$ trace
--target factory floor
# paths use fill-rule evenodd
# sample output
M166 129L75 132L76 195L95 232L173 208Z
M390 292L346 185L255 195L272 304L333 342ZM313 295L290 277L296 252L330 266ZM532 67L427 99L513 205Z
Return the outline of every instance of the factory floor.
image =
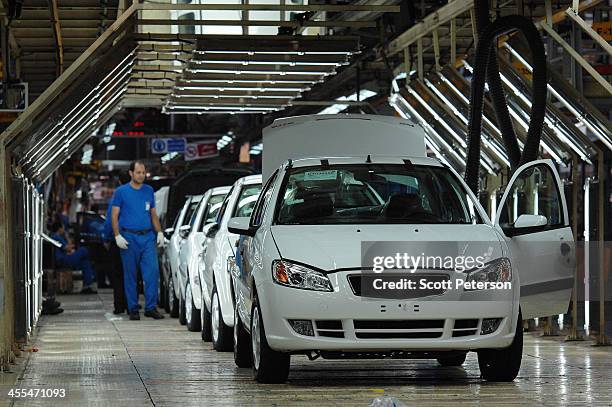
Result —
M382 360L310 361L305 357L294 357L288 383L281 385L260 385L252 380L250 369L240 369L235 366L232 353L217 353L195 333L189 332L174 319L152 320L129 321L125 315L119 317L112 314L112 292L101 289L98 295L73 295L58 297L66 312L56 316L43 316L34 337L10 372L0 373L0 405L117 406L296 406L368 406L372 399L384 395L391 396L408 406L507 405L551 406L612 406L612 347L594 347L590 342L564 342L561 337L542 338L526 333L522 369L514 383L497 384L483 382L480 378L476 355L471 352L462 368L440 368L435 360ZM38 390L38 397L9 398L10 389ZM55 393L66 392L63 398L43 398L41 389L60 389Z

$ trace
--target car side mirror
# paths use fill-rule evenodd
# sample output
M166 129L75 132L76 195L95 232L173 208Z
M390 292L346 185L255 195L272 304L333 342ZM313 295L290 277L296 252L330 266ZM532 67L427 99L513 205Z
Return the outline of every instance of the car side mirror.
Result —
M229 220L228 227L228 232L240 235L253 236L255 235L257 229L250 226L250 217L234 217Z
M546 217L541 215L521 214L514 223L514 228L524 228L533 227L546 226L548 222Z
M179 233L182 238L186 238L188 236L191 229L191 225L184 225L180 227L179 228Z
M548 225L548 220L545 216L539 215L525 214L521 214L516 220L512 226L503 228L505 234L510 237L527 233L537 232L538 230L542 230Z

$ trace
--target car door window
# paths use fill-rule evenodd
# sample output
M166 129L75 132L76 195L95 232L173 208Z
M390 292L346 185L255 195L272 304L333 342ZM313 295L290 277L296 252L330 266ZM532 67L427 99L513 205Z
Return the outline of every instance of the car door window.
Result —
M211 223L215 222L218 213L222 205L226 195L224 194L218 194L210 197L209 201L207 203L202 219L199 230L202 231L205 226Z
M218 224L220 224L223 218L225 212L229 203L229 201L233 193L234 187L233 185L232 187L225 198L221 207L218 212L215 222Z
M547 220L546 226L552 228L558 227L564 225L563 213L560 194L555 177L550 167L544 164L540 164L526 169L517 177L515 181L510 187L507 198L501 209L499 221L500 226L505 227L509 227L517 220L519 216L524 214L545 216Z
M251 185L245 185L240 192L238 199L236 202L233 212L232 217L250 217L253 211L255 204L257 200L262 187L261 184L253 184Z
M261 225L262 220L271 197L273 191L273 187L278 173L277 169L267 182L255 206L251 220L251 226L257 227Z

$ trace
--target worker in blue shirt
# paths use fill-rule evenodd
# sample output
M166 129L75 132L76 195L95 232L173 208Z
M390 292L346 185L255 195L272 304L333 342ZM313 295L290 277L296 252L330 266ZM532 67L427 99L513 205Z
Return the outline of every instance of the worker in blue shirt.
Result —
M130 320L139 320L137 285L137 271L140 267L144 283L145 305L145 316L157 319L165 318L157 309L159 273L156 247L164 244L164 238L156 211L155 206L154 192L152 187L144 183L146 172L145 165L141 162L135 161L130 164L129 174L132 181L117 188L113 196L112 202L111 223L116 243L120 250L123 267L125 292Z

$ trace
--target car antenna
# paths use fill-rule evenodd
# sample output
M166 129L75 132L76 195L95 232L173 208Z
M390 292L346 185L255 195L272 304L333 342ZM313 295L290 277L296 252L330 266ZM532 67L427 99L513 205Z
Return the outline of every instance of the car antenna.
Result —
M371 156L372 155L368 154L366 159L366 163L372 163Z

